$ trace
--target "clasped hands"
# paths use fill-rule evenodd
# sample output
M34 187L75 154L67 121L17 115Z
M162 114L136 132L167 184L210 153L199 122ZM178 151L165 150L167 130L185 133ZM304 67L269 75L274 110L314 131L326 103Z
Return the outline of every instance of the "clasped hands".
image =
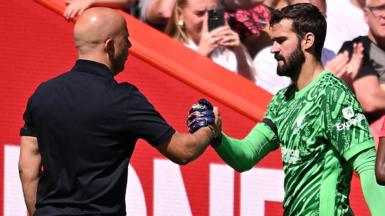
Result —
M190 133L193 133L202 127L209 127L211 130L213 134L213 140L212 145L216 143L217 144L219 144L220 140L219 140L221 136L221 119L217 107L213 107L211 103L208 100L204 99L200 99L197 103L193 104L189 111L187 121L187 126Z

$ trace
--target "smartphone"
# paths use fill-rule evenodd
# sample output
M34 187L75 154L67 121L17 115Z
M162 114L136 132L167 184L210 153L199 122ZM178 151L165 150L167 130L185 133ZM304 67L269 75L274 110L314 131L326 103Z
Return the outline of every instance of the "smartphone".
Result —
M225 12L224 8L216 8L208 10L208 30L210 31L218 27L225 25L224 12Z

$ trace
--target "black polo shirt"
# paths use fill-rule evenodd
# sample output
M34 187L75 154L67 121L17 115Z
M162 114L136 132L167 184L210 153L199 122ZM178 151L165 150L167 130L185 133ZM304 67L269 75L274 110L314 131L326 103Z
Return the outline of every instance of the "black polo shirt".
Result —
M72 70L55 78L41 84L30 98L23 117L25 124L20 133L23 136L33 136L37 137L42 160L43 169L38 187L36 204L37 210L35 215L125 215L125 197L127 178L128 164L138 138L142 138L155 147L171 138L175 131L161 116L137 88L129 83L118 83L114 80L112 72L104 65L96 62L84 60L78 60Z

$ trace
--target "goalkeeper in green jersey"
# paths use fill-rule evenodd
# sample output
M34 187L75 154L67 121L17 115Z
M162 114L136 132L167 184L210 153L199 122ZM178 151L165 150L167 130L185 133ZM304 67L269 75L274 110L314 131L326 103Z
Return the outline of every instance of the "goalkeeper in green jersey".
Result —
M285 196L283 203L284 215L302 216L311 215L331 216L336 215L354 215L349 205L349 194L353 170L359 175L364 196L372 215L385 215L383 206L385 202L385 188L377 184L375 176L375 160L376 154L373 140L367 122L360 105L353 94L342 81L324 69L320 62L326 31L326 22L324 17L316 7L310 4L294 4L286 7L279 11L273 12L270 21L273 43L271 50L278 62L277 71L278 75L291 77L292 85L279 91L273 98L262 121L256 125L244 139L240 140L232 138L222 133L219 124L214 128L219 135L213 145L215 150L224 161L239 172L249 170L270 152L280 147L281 151L285 176L284 186ZM361 44L355 44L352 57L346 69L348 73L353 73L360 67L363 48ZM193 117L188 120L194 122Z

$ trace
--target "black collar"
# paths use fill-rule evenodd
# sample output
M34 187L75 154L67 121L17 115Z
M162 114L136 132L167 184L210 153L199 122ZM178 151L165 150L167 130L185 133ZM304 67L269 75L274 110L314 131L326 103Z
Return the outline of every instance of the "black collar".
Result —
M78 59L75 65L72 69L72 71L74 71L88 73L113 79L114 76L111 70L105 65L98 62L88 60Z

